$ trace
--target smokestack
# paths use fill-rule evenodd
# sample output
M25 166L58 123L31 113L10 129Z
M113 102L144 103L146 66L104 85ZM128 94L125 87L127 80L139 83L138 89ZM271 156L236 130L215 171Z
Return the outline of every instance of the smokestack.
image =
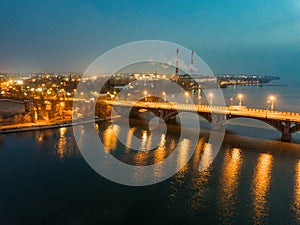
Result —
M179 71L178 66L179 62L178 64L179 57L178 59L179 51L179 50L177 47L176 54L176 70L175 75L177 76Z
M190 73L192 74L193 73L193 69L194 57L194 50L192 50L191 55L191 62Z

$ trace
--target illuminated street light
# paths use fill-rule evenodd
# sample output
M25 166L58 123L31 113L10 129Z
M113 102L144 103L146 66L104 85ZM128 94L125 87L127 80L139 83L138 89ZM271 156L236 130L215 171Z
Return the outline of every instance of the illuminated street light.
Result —
M147 101L148 92L147 91L143 91L145 92L143 93L145 97L145 101Z
M166 92L162 92L163 100L165 103L166 101Z
M231 110L233 99L234 98L230 98L230 113L231 115Z
M188 104L189 98L188 100L189 96L189 93L187 92L185 92L186 100L186 104Z
M266 119L267 117L268 109L270 101L271 100L267 100L266 111Z
M275 96L271 95L270 97L269 95L269 100L271 101L271 105L270 110L273 111L274 110L274 106Z
M211 107L213 103L213 93L209 93L210 103Z
M198 104L200 104L201 98L201 90L202 89L198 88L198 93L197 91L198 95Z
M239 106L242 106L242 101L243 95L241 94L238 95L239 101Z

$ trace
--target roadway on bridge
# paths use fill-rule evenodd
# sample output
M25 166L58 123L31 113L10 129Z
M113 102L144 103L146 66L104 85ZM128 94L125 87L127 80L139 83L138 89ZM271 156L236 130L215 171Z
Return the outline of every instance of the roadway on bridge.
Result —
M105 100L104 103L115 106L134 107L138 108L151 109L161 109L182 111L189 112L206 112L230 115L234 116L252 118L265 118L275 120L279 120L283 121L290 120L288 121L299 123L300 121L300 114L292 112L272 111L264 109L247 108L247 107L234 108L229 106L213 106L207 105L187 104L183 104L172 102L165 103L163 102L147 102L139 101L117 100Z

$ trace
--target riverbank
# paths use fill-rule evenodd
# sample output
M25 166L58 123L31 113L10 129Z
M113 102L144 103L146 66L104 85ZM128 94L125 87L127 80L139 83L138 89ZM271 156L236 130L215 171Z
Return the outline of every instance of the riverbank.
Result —
M15 124L0 126L0 134L13 133L31 131L38 130L53 129L62 127L66 127L79 125L89 123L114 119L120 118L117 115L116 117L98 118L93 119L89 120L76 120L75 122L71 120L50 121L41 120L34 123Z

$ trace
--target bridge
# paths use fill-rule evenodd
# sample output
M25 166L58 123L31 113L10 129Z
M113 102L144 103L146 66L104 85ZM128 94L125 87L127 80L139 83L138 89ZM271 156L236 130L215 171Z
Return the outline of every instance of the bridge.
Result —
M104 100L105 103L119 109L118 111L122 114L122 110L134 110L138 111L142 109L153 112L157 116L167 121L173 118L177 115L179 111L184 112L197 112L198 115L210 122L214 122L214 124L225 124L226 120L237 118L250 118L262 121L268 124L280 132L281 132L281 140L287 142L291 141L292 134L300 131L300 114L291 112L274 111L263 109L259 109L243 107L221 106L200 105L194 104L183 104L171 102L150 102L140 101L116 100Z

